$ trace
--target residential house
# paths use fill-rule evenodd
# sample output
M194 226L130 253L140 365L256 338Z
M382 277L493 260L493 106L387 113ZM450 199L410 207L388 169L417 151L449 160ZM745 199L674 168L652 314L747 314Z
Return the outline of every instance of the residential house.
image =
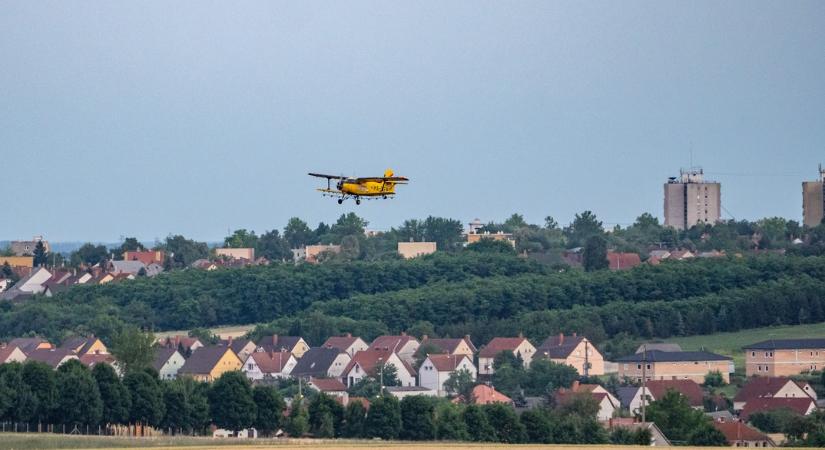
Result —
M250 354L243 363L242 370L249 379L254 380L281 378L285 378L289 376L296 366L298 361L294 355L287 351L257 351Z
M663 260L668 258L669 256L670 258L670 251L663 249L654 249L656 250L651 250L648 254L649 259L650 258L655 258L659 260Z
M671 260L677 260L677 261L689 259L694 258L696 255L692 252L688 250L677 250L670 252L668 259Z
M0 266L7 264L13 268L33 268L34 265L33 260L34 260L33 256L0 256Z
M452 355L467 355L472 359L477 350L471 340L469 335L467 335L462 338L430 338L426 335L422 337L421 346L438 349L437 353L442 353Z
M11 286L12 282L10 279L2 278L0 278L0 294Z
M305 352L309 350L309 346L303 338L298 336L289 336L269 335L261 338L257 343L258 348L268 352L277 352L286 351L292 353L297 358L301 358Z
M460 370L467 370L471 375L474 381L477 376L477 369L473 363L472 357L464 354L429 354L422 363L419 369L419 384L423 387L434 390L438 396L445 396L448 394L444 385L447 380L456 372Z
M613 271L620 270L627 270L642 264L639 254L633 253L608 252L607 257L609 263L608 268Z
M398 252L403 258L408 259L435 253L437 248L437 242L398 242L397 247Z
M213 271L218 269L218 265L214 262L207 259L199 259L191 263L190 267L208 271Z
M499 231L495 233L491 233L486 231L481 233L475 232L467 233L466 237L467 239L465 245L467 245L480 242L483 239L488 239L496 241L502 241L507 243L515 247L516 242L514 237L512 233L504 233L503 231Z
M395 353L403 360L412 365L415 360L415 355L420 345L419 341L413 337L403 333L400 335L386 335L377 337L370 346L370 350L375 350L390 351Z
M158 250L150 250L146 251L127 251L123 253L123 260L128 261L139 261L146 265L156 264L163 266L165 259L165 252Z
M29 338L15 338L8 342L8 346L18 347L24 354L28 354L35 350L48 349L55 348L52 344L42 338L34 337Z
M585 384L574 381L572 386L569 389L563 388L558 389L554 396L557 405L563 405L582 395L590 396L595 399L599 406L597 418L603 421L608 420L614 416L621 407L620 401L602 386L595 384Z
M494 338L484 347L479 351L479 364L478 371L479 375L492 375L494 372L494 360L501 352L509 352L522 359L525 368L529 367L530 363L535 355L537 349L525 338L521 336L512 338L506 337L498 337Z
M562 332L558 335L550 336L536 349L535 358L541 358L548 359L556 363L568 365L574 367L580 375L591 376L605 374L605 364L603 356L598 350L588 339L583 336L579 336L575 333L570 336L565 336Z
M241 369L242 363L235 353L229 347L213 346L205 346L192 353L192 354L178 371L178 376L189 376L198 381L203 381L210 382L216 379L226 372Z
M734 410L738 411L743 409L747 402L759 398L811 398L817 401L817 395L813 388L806 382L792 380L786 377L750 377L747 382L737 393L733 400L734 404Z
M704 393L701 387L694 380L678 379L676 380L651 380L645 383L645 389L647 393L649 401L661 400L666 395L668 391L675 391L683 395L687 400L689 405L695 409L702 410L703 408Z
M38 361L49 365L51 368L56 369L61 365L72 359L80 359L72 350L49 348L51 349L40 348L27 353L27 360L34 361Z
M102 275L96 280L97 284L103 285L112 282L116 282L126 280L133 280L136 278L136 274L126 273L107 273Z
M425 387L417 386L388 386L384 389L391 395L399 400L401 400L406 397L413 396L419 396L436 397L436 391L430 389Z
M634 353L641 353L644 351L652 351L656 350L666 352L681 352L682 350L681 345L674 343L668 343L657 342L653 343L645 343L640 345Z
M729 446L734 447L775 447L774 443L768 436L740 421L727 422L714 421L713 426L722 433L725 437Z
M170 336L160 341L160 346L175 349L181 352L184 357L205 346L203 344L198 338L181 335L176 335L174 336Z
M347 405L349 399L346 386L338 378L311 378L307 384L310 387L329 396L339 399L343 405Z
M394 366L396 370L398 379L402 386L416 386L416 373L411 364L399 357L398 354L391 350L370 348L368 350L357 352L343 371L342 380L349 388L365 377L373 377L380 380L379 374L376 369L382 364Z
M340 378L352 358L349 354L336 348L318 347L313 347L304 353L291 373L292 377L299 377L307 379L311 377L316 378Z
M745 354L746 376L768 376L772 377L787 376L825 369L825 338L806 338L804 339L779 339L762 341L744 347Z
M322 346L328 348L335 348L352 356L359 351L366 350L370 347L364 340L359 337L353 337L351 333L347 333L343 336L332 336L327 339Z
M126 274L135 276L139 276L142 272L148 277L152 277L157 275L163 271L163 266L157 263L144 264L144 263L138 260L126 260L122 261L111 261L111 273L116 275L121 274Z
M177 378L178 372L186 361L185 359L176 348L164 347L156 347L154 351L155 354L152 366L159 374L159 378L163 380L168 380Z
M471 394L472 396L472 403L478 405L482 405L496 403L501 403L514 406L513 400L507 396L497 391L493 388L485 384L479 384L474 387ZM465 400L459 396L452 400L457 403Z
M111 366L119 376L121 374L121 370L115 358L111 355L107 353L85 353L87 354L78 355L81 363L85 366L91 369L98 364L107 364Z
M46 253L51 253L51 248L48 241L44 240L42 236L34 236L32 241L11 241L9 248L16 256L33 256L38 243L38 242L42 242Z
M668 447L673 446L658 426L652 422L638 422L633 418L620 418L612 418L602 422L605 427L608 431L612 431L618 428L624 428L633 431L641 429L645 429L649 431L651 437L650 446L657 446Z
M809 415L817 409L815 401L811 397L805 398L763 397L748 400L739 414L740 419L746 422L749 420L751 414L758 412L766 412L783 409L787 409L802 416Z
M108 349L104 343L99 338L92 336L88 337L74 337L68 338L63 342L59 348L73 351L80 356L88 354L109 354Z
M7 300L20 300L38 294L44 294L46 290L45 283L52 278L52 274L46 269L42 267L37 267L30 274L22 278L11 288L0 294L0 299Z
M692 380L698 383L704 383L704 378L708 373L716 371L720 372L725 382L729 382L729 375L733 370L732 358L704 351L680 352L665 352L657 350L652 350L623 357L616 360L619 365L619 378L627 377L633 380L641 381L643 375L649 380L672 380L685 379Z
M222 257L233 260L245 260L251 262L255 260L255 248L215 248L215 255L220 258Z
M327 245L309 245L305 247L304 253L304 260L309 263L317 263L319 259L323 253L334 254L338 254L341 250L341 245L336 245L331 244Z
M25 353L18 347L13 345L3 344L0 347L0 364L3 364L13 362L24 362L27 358Z
M245 361L248 356L256 350L257 346L252 340L246 339L236 339L230 335L227 339L221 339L218 345L230 347L236 354L240 360Z

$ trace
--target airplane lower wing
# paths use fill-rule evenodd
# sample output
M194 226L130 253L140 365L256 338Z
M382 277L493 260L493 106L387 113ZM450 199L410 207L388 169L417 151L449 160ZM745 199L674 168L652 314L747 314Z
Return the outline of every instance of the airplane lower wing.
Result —
M346 194L342 191L335 189L318 188L317 191L330 194L339 195L343 195Z

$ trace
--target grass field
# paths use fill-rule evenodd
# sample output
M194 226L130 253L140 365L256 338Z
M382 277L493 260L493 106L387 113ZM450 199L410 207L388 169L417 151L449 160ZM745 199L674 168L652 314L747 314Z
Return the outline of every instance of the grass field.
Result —
M825 323L770 327L743 330L736 332L723 333L675 338L668 339L667 342L679 343L685 351L705 350L733 357L737 371L744 371L744 357L743 346L770 339L802 338L811 337L825 337Z
M427 450L454 449L458 450L482 448L489 449L517 447L522 448L551 448L563 450L567 449L574 450L608 448L619 450L639 449L639 447L624 446L552 445L505 445L470 443L435 442L423 443L372 441L329 440L325 441L308 439L294 440L244 440L178 437L140 438L81 436L49 434L0 433L0 448L7 449L77 449L128 448L145 447L159 449L179 449L192 450L217 448L224 449L301 449L305 450L342 448L353 449L368 449L391 448L418 450ZM710 447L679 447L685 449L706 449Z
M255 327L254 323L253 325L244 325L228 326L211 328L210 330L217 335L223 338L231 337L236 338L243 336ZM178 335L187 335L189 330L178 330L176 331L168 331L155 333L156 338L160 339L171 336Z

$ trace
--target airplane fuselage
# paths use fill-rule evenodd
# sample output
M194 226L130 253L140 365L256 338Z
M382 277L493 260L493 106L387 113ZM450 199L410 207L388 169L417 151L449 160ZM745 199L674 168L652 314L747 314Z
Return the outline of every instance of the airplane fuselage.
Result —
M395 183L391 182L381 182L367 181L360 183L345 182L341 183L339 190L346 195L369 197L370 196L382 196L394 193L395 189Z

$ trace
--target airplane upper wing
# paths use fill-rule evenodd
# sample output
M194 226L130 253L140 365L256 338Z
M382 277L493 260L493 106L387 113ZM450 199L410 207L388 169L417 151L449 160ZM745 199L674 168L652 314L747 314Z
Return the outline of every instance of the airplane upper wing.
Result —
M308 175L315 177L330 179L342 179L346 178L346 177L334 175L330 175L314 173L308 173Z
M402 183L410 181L405 177L364 177L362 178L355 178L356 182L369 182L367 181L376 182L386 182L388 181L396 183Z

